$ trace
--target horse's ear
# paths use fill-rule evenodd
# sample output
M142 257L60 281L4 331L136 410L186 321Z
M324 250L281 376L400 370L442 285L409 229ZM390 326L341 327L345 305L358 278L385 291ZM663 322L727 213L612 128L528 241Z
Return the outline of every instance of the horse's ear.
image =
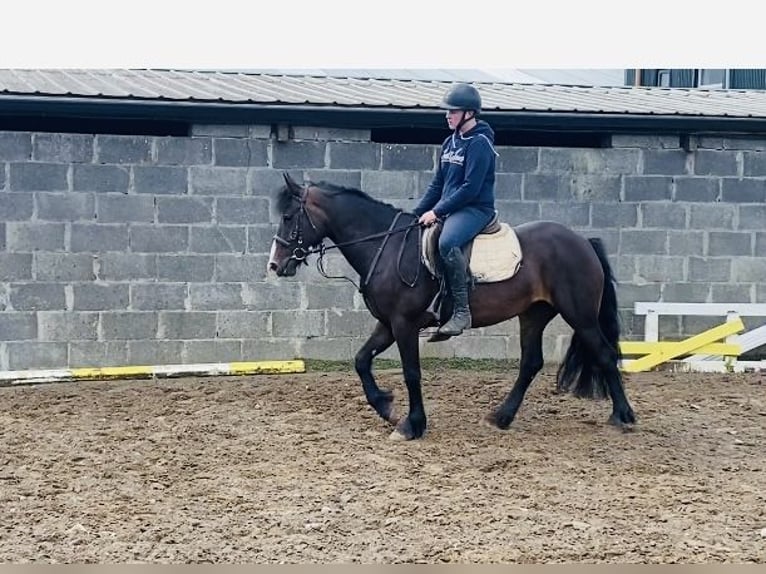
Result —
M301 195L301 188L299 184L292 179L288 172L283 172L283 177L288 188L293 195Z

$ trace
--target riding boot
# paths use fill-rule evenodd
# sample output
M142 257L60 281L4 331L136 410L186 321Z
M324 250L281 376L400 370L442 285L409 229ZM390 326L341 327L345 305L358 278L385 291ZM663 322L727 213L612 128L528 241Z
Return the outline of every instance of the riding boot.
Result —
M465 256L459 247L453 247L444 258L444 262L447 281L453 300L453 314L449 321L438 329L437 334L452 336L461 334L463 330L471 326L471 316L469 307L468 272Z

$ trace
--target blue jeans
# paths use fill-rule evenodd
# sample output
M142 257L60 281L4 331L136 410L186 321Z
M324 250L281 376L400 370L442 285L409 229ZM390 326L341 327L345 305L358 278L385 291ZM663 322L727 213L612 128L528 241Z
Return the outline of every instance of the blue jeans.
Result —
M494 215L494 210L472 206L468 206L449 215L444 222L441 234L439 238L439 252L443 259L452 248L457 247L461 248L476 236L491 220Z

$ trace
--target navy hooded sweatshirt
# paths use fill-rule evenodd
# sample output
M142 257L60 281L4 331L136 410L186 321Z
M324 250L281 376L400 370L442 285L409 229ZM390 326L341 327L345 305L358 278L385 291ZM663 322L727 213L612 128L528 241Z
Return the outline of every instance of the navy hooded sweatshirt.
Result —
M495 160L497 154L494 149L494 132L488 123L479 119L476 126L462 135L454 133L443 142L441 149L440 166L426 192L413 212L418 216L430 210L434 211L438 217L442 218L468 205L482 207L491 212L494 208Z

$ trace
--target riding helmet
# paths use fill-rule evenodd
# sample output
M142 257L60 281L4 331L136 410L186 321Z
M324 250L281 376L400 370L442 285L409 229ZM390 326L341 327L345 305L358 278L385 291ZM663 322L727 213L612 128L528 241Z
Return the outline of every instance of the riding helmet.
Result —
M482 102L478 90L469 84L462 83L454 86L445 96L442 103L442 108L450 109L471 110L477 113L481 111Z

